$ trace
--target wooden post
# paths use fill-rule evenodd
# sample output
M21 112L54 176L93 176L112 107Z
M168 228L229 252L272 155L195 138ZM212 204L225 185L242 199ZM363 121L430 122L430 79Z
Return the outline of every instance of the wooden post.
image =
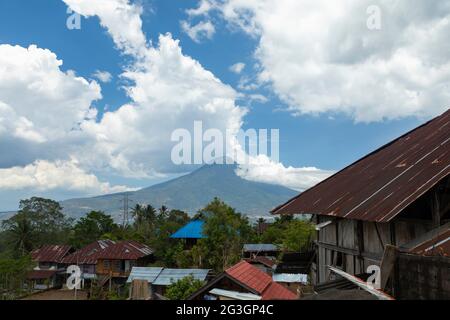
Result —
M381 270L381 290L385 290L388 280L394 269L397 257L398 252L398 248L394 246L390 245L386 245L385 247L384 254L382 259L380 268Z
M433 227L438 228L436 227L440 227L441 222L440 211L440 203L438 193L436 189L432 192L431 199L431 207L432 219Z

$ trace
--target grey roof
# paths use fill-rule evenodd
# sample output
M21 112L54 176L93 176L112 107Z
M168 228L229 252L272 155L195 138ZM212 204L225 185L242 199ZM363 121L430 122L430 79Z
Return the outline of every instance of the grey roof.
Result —
M272 244L244 244L244 251L247 252L257 252L274 251L278 251L279 249L276 245Z
M273 277L273 281L277 282L288 283L307 283L308 281L308 275L304 274L274 274Z
M160 273L162 272L163 268L159 267L133 267L129 277L128 278L127 283L131 283L134 280L146 280L150 283L153 283Z
M180 280L186 277L191 276L198 280L205 281L208 274L210 270L206 269L166 269L159 267L133 267L129 277L128 278L127 283L131 283L133 280L146 280L150 283L154 285L167 286Z
M210 270L208 269L164 269L159 275L153 283L153 285L167 286L172 284L184 278L189 276L193 276L195 280L205 281L208 274Z

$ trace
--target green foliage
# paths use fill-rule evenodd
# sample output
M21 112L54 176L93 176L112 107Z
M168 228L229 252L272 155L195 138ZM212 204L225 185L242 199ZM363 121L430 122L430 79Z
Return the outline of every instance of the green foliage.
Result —
M72 220L67 218L62 212L62 208L57 201L34 197L27 200L22 200L19 207L20 209L16 215L7 220L2 223L2 228L5 232L4 236L11 249L18 255L25 255L33 249L46 244L57 243L65 243L71 227Z
M170 238L170 236L189 221L189 216L184 211L174 210L169 211L164 207L160 209L160 213L157 218L152 238L149 244L155 251L155 253L158 259L164 262L167 267L173 267L177 266L177 257L183 248L179 241Z
M26 280L26 276L28 272L32 269L34 265L31 260L30 256L24 256L17 259L4 258L0 259L0 292L4 292L4 295L0 297L0 299L13 299L23 294L24 288L24 284Z
M114 232L117 232L118 226L114 222L111 216L105 214L105 213L97 211L92 211L78 221L73 228L73 235L71 241L72 245L76 247L81 247L98 240L104 238L108 238L108 235L114 239Z
M290 251L299 252L305 249L309 245L314 232L314 227L310 222L303 220L295 219L291 216L282 216L281 218L277 218L275 222L261 235L260 242L265 243L271 243L280 245L284 251Z
M193 258L198 266L209 268L219 271L223 271L228 267L239 261L243 244L251 238L254 232L253 228L250 225L248 219L220 200L216 198L202 210L201 214L205 219L204 231L205 238L199 241L192 251Z
M289 251L300 252L308 247L315 230L313 225L309 222L301 220L293 220L289 224L284 232L281 245L285 251Z
M198 290L204 285L204 282L196 279L192 276L189 276L184 278L169 286L166 291L165 296L170 300L185 300L191 295Z

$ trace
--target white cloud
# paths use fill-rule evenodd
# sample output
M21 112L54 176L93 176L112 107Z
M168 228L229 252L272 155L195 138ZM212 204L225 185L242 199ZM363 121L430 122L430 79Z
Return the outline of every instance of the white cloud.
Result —
M203 5L201 10L190 14L203 16L208 22L213 10L218 10L222 17L253 37L259 37L259 44L255 54L262 67L258 80L271 84L276 94L288 104L293 114L344 113L358 121L379 121L385 119L395 119L409 116L430 117L438 114L448 108L450 99L450 46L447 40L450 29L450 1L399 0L394 2L387 0L348 0L331 3L327 0L286 0L281 3L275 0L223 0ZM371 5L378 5L381 10L381 30L375 31L367 29L367 8Z
M106 28L120 50L123 50L126 54L139 55L145 52L147 45L146 38L142 30L142 21L140 16L142 12L142 8L137 5L133 5L127 0L94 0L90 1L82 0L63 0L72 10L86 17L99 16L101 25Z
M15 136L20 136L24 139L41 142L57 139L75 129L82 120L95 118L97 109L91 107L92 101L102 98L100 87L95 81L89 82L81 77L77 77L73 71L61 72L62 61L57 59L56 55L50 51L38 48L33 45L28 48L18 46L0 45L0 102L4 111L0 114L0 118L6 117L6 113L17 121L8 121L4 119L4 125L8 125Z
M246 67L245 63L240 62L235 64L231 66L230 66L229 70L234 73L237 74L243 73L242 72L245 68Z
M108 83L111 82L113 77L112 74L106 71L102 71L98 70L93 74L93 78L94 77L100 81L104 83Z
M23 167L14 167L6 169L0 169L0 189L16 190L19 189L32 188L41 191L45 191L57 189L61 189L76 191L81 191L88 194L103 194L115 192L131 191L126 186L112 186L108 183L100 182L95 175L87 173L78 167L77 161L59 161L51 162L39 160L33 163Z
M191 24L190 22L186 21L182 21L181 23L181 27L184 32L195 42L199 43L204 39L212 39L212 38L215 33L215 28L213 24L209 21L203 21L196 24Z
M98 16L102 25L108 30L117 47L124 53L134 58L121 76L133 84L126 88L131 101L114 111L105 112L101 120L97 120L95 109L91 107L93 102L101 98L100 87L96 81L89 82L71 72L61 72L62 62L50 51L31 46L27 48L0 45L0 110L0 149L12 151L0 154L1 189L20 188L84 190L90 193L100 193L122 191L127 188L120 186L114 187L105 182L100 182L91 172L117 174L127 177L154 177L183 170L170 162L171 149L174 143L170 140L172 131L179 128L192 129L195 120L203 120L204 129L216 128L224 132L228 129L236 133L241 127L246 109L236 105L237 91L223 83L197 61L183 54L180 44L168 34L160 36L157 46L149 45L142 30L141 8L124 0L63 0L75 11L87 17ZM253 179L262 179L253 175L248 175Z
M267 156L259 156L255 158L252 158L249 164L243 164L237 167L236 173L243 178L248 180L271 184L279 184L298 191L303 191L317 184L335 173L333 172L311 167L298 168L292 167L286 167L281 163L272 162Z

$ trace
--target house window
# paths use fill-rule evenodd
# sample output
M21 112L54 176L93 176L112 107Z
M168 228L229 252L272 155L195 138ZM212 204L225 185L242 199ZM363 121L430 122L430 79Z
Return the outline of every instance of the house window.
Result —
M103 265L103 266L105 270L109 270L111 268L110 261L108 260L104 260Z
M344 265L344 254L340 252L335 253L337 254L336 261L336 267L342 269L343 269Z
M115 262L114 260L114 270L117 271L121 271L123 270L121 261L120 260L116 260Z

